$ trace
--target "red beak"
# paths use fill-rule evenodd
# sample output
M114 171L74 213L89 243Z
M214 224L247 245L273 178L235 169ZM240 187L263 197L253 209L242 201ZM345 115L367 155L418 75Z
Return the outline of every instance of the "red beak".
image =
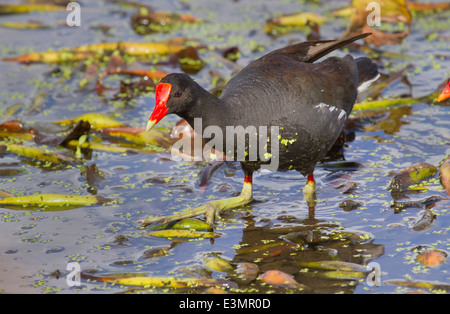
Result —
M153 127L155 125L167 114L168 110L166 106L172 88L171 84L165 83L160 83L156 86L155 95L155 107L153 112L150 117L146 127L146 132L149 132Z
M448 98L450 98L450 80L448 84L449 85L447 85L439 96L438 98L438 102L442 101Z

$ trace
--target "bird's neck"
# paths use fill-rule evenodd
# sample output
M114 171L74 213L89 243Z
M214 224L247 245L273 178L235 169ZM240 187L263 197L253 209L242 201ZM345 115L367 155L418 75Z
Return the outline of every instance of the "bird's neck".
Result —
M209 126L214 125L221 126L223 121L226 119L227 115L226 111L226 107L222 101L218 97L204 89L200 86L198 86L198 96L195 100L193 106L186 112L178 114L183 118L194 128L194 119L200 118L202 122L202 127L203 129Z

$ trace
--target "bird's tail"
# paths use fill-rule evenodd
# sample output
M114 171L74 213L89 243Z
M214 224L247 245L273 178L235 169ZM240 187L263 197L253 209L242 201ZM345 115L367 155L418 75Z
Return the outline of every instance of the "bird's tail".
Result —
M357 66L358 72L359 81L358 88L358 92L361 92L368 88L372 83L378 79L380 75L378 71L378 66L371 59L364 57L360 57L355 60Z
M324 56L337 49L347 45L359 39L362 39L372 34L370 33L363 33L351 37L335 40L326 40L308 41L296 44L279 49L272 52L272 53L277 54L282 54L290 57L302 62L310 63L314 62Z

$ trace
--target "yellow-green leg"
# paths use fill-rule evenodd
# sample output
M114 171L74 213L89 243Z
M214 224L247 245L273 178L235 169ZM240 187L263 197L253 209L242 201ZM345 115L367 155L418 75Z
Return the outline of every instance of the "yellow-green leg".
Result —
M225 199L219 200L210 201L206 206L206 210L205 215L207 222L212 226L215 220L220 218L220 214L225 211L231 209L243 206L251 202L252 200L252 176L245 176L245 178L242 190L239 196L234 197Z
M308 179L307 183L303 189L303 193L306 201L307 201L309 207L312 208L315 206L316 202L316 185L313 174L312 174L308 176Z
M251 202L252 198L252 173L246 173L244 183L241 194L238 196L225 199L211 201L206 204L196 208L183 212L168 216L160 217L152 217L139 220L139 222L145 225L152 223L166 223L204 214L208 223L213 226L215 220L220 218L220 214L225 211L231 209L243 206Z

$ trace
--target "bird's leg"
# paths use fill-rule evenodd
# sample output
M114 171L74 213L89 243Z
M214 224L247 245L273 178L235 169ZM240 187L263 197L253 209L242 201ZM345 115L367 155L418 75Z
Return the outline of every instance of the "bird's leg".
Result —
M303 189L303 193L306 200L310 208L314 207L316 203L316 185L315 181L314 176L315 175L312 174L308 175L307 182L304 188Z
M211 201L206 204L196 208L183 212L169 216L161 217L152 217L139 220L139 222L145 225L156 222L161 223L167 223L173 221L196 216L204 214L209 224L213 226L215 220L220 218L220 215L223 211L243 206L251 202L252 198L252 171L245 171L245 177L244 184L240 195L238 196L224 199Z
M243 206L251 202L252 198L252 175L245 175L245 178L242 190L239 196L218 200L211 201L206 205L206 209L205 216L208 223L213 226L215 220L220 218L220 214L224 211L235 208Z

